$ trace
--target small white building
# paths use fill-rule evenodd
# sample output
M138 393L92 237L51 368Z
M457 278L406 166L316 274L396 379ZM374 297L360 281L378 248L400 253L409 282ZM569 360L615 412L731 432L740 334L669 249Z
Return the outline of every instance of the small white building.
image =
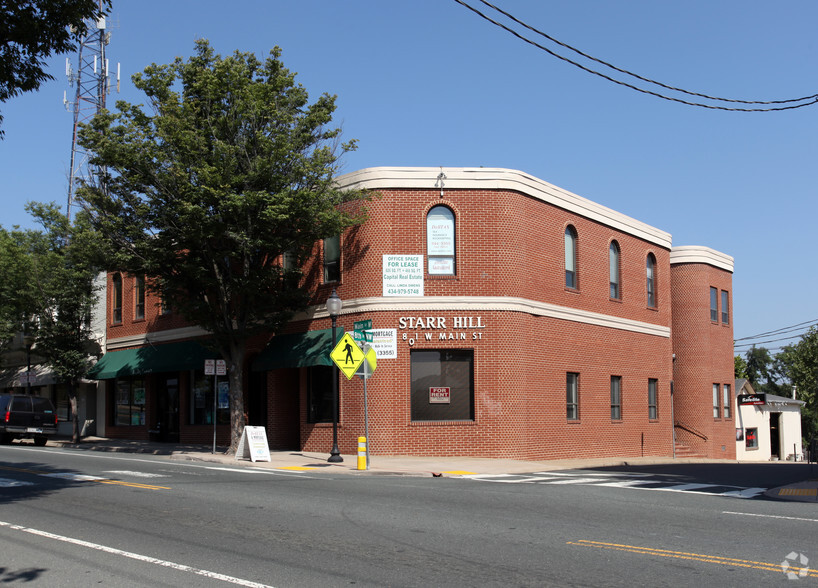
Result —
M755 392L751 384L745 379L738 379L735 384L736 394L736 457L738 461L762 461L779 460L800 461L804 459L801 428L801 408L806 402L797 399Z

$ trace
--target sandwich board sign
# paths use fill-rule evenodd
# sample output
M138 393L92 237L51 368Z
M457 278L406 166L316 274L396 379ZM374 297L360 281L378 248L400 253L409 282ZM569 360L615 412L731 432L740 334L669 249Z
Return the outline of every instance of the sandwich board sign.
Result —
M245 458L250 458L252 462L261 461L271 461L270 453L266 435L266 431L264 427L256 426L245 426L236 453L236 459Z

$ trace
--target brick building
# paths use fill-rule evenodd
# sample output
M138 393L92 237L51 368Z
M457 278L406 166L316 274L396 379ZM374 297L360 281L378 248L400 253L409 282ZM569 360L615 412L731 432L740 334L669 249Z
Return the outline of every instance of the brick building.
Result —
M368 204L369 218L363 225L322 243L306 274L317 276L312 307L292 321L284 333L258 343L248 360L247 405L250 424L265 425L271 448L329 452L332 434L332 383L330 319L324 303L334 289L343 301L338 332L352 331L356 322L369 320L376 335L377 371L367 382L367 412L372 454L467 455L537 459L612 456L671 456L677 454L735 458L735 427L727 399L733 379L731 294L732 258L703 247L672 247L669 234L521 172L486 168L370 168L339 177L340 186L371 189L380 194ZM134 277L110 276L108 350L94 373L107 383L106 436L206 442L213 434L213 383L202 374L202 361L209 353L194 340L207 335L160 308ZM353 453L364 430L364 387L362 379L339 377L339 444L342 453ZM215 408L219 441L227 442L227 408Z

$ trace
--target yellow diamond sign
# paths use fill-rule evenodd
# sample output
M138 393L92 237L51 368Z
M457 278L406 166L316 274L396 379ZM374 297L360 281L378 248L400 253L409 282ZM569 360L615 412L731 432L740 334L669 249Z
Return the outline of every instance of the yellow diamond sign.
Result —
M346 376L350 381L364 360L364 353L354 340L349 333L345 333L341 339L329 355L333 361Z

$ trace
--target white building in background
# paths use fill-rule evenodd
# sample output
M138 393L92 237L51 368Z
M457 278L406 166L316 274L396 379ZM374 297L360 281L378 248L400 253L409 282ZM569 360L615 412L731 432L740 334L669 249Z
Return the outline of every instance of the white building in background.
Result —
M767 394L757 394L747 379L738 379L735 384L736 392L736 457L738 461L804 460L801 428L801 408L806 402L796 399Z

